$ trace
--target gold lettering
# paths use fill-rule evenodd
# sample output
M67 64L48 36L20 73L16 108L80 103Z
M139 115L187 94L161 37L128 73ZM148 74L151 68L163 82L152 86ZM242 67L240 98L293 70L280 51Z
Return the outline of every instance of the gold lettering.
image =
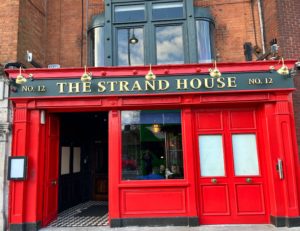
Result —
M146 80L145 83L145 90L149 90L148 87L152 89L150 90L155 90L155 81L150 81Z
M158 80L158 90L165 90L169 88L169 82L166 80Z
M202 83L200 79L196 78L195 78L191 80L190 83L191 88L195 89L199 89L202 85Z
M105 82L106 81L99 81L98 84L98 92L102 92L106 91Z
M224 88L226 85L224 81L225 79L222 77L218 78L217 79L217 87L220 88Z
M80 83L78 82L76 83L69 83L69 89L68 93L74 93L74 89L75 91L75 93L79 93L80 91Z
M205 78L204 80L204 84L205 88L209 88L209 89L214 87L214 79L212 78ZM209 84L210 81L210 86Z
M228 77L228 86L229 88L233 88L237 87L236 82L236 77Z
M115 85L119 82L115 81L109 81L106 83L110 85L110 92L116 91L115 90Z
M125 88L125 91L129 91L128 86L129 83L126 81L120 81L119 84L119 91L123 92Z
M184 89L184 90L188 89L187 84L187 79L177 79L177 90L179 90ZM183 88L180 87L183 85Z
M91 92L91 83L89 82L83 82L83 92Z
M136 80L134 83L132 88L131 91L137 90L138 91L142 91L142 89L138 81Z
M68 84L66 83L57 83L57 86L59 86L59 93L64 93L65 91L64 87Z

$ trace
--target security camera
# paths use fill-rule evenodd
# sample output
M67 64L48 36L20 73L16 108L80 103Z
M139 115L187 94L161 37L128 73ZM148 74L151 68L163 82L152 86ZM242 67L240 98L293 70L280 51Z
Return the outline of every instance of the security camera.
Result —
M32 62L33 58L33 56L32 52L27 51L26 56L27 63L28 61L29 63Z
M295 68L298 70L300 70L300 61L297 61L295 64Z

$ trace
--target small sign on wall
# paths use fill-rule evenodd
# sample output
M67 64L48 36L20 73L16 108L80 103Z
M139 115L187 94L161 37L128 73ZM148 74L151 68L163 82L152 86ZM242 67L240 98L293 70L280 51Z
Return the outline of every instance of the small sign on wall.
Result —
M26 180L27 174L27 164L28 160L26 156L17 156L15 157L9 157L8 162L8 180Z

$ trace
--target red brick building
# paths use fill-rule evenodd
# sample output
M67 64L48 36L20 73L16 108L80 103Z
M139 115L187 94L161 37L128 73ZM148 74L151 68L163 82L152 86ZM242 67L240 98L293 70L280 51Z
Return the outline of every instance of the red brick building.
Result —
M300 45L297 40L300 35L299 0L281 0L218 0L170 1L83 0L12 0L0 3L0 61L8 68L21 66L46 68L51 64L59 64L62 69L53 70L39 69L24 70L25 77L33 73L33 85L16 85L17 92L11 92L14 114L12 152L5 155L25 157L28 162L27 181L10 181L8 209L4 208L11 230L35 230L52 222L59 212L85 200L91 193L94 200L108 201L110 226L165 224L178 224L189 225L239 223L272 223L278 226L298 226L300 222L300 167L295 133L300 134L300 94L292 85L292 79L281 78L269 70L270 65L277 69L283 64L278 61L283 57L292 74L296 89L299 85L296 63L300 56ZM107 143L96 156L83 156L84 148L78 142L78 137L83 140L84 127L77 135L70 133L75 125L79 127L83 120L89 120L92 130L94 121L102 124L97 130L105 129L98 138L94 130L89 134L99 144ZM73 175L84 170L84 163L94 171L93 186L82 193L82 198L69 201L70 193L80 189L75 180L67 179L69 164ZM258 159L248 174L238 173L235 156L246 143ZM209 146L204 145L209 142L223 153L225 169L217 169L223 178L207 167L210 163L203 160L200 153L211 155ZM90 45L98 39L90 36L96 28L104 28L104 35L98 42L103 44L103 65L124 67L91 67L96 48ZM178 169L170 180L155 181L150 173L163 164L169 170L176 164ZM175 27L181 31L183 39L178 42L175 35L168 38L169 44L159 41L159 35ZM210 62L216 59L224 78L210 82L208 69L214 67ZM160 78L154 86L149 82L141 82L141 77L148 73L149 64L154 64L153 71ZM70 82L81 76L86 64L94 79L84 83ZM139 129L141 154L134 159L130 154L137 149L134 129ZM237 194L252 196L257 206L248 207L244 197L233 199ZM138 45L122 44L127 37L138 37ZM160 151L165 154L160 156L154 148L158 139L166 145ZM208 58L198 57L200 46L209 50ZM146 129L150 122L163 130L158 134L148 126L152 133ZM101 166L93 165L87 158L100 158ZM19 71L7 70L8 77L16 79ZM159 52L168 44L167 58ZM221 198L221 203L209 203L214 197ZM260 87L262 79L256 79L259 72L266 84ZM145 203L145 198L151 198L158 203ZM28 62L27 50L32 54L32 61ZM45 183L49 181L53 188L49 191ZM57 158L51 159L50 152L57 153ZM157 45L149 36L156 35ZM204 22L206 27L201 27L196 21ZM182 56L174 53L181 48ZM107 169L103 172L97 172L97 168ZM93 143L94 153L99 147ZM80 168L75 164L78 156ZM140 54L145 61L137 60ZM30 199L31 195L35 195L36 200ZM19 141L23 135L26 141ZM282 168L285 176L279 174ZM37 153L44 153L43 158ZM57 171L51 172L52 167Z

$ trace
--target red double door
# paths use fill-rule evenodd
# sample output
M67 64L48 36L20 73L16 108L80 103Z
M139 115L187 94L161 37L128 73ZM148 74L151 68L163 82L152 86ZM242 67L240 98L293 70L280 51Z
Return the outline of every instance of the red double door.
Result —
M199 164L199 185L198 189L200 224L207 224L269 223L269 215L267 203L266 186L266 175L264 171L264 164L263 145L260 135L262 134L256 109L238 110L227 110L203 110L195 112L196 126L196 135L198 148Z

